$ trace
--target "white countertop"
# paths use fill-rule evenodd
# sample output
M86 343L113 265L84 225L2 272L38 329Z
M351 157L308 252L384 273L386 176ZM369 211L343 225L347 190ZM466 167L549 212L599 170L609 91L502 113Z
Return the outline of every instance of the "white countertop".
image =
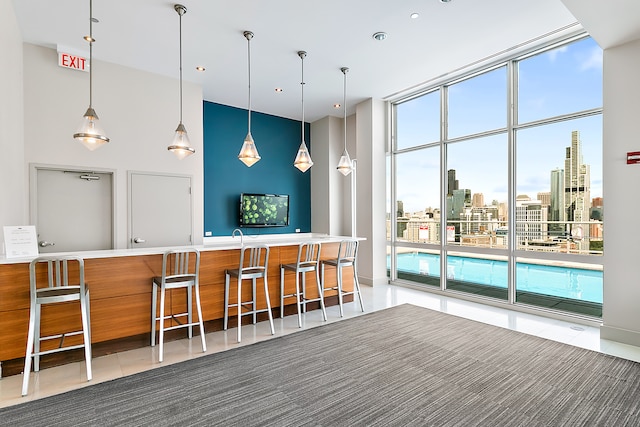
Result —
M344 239L349 239L352 237L344 236L333 236L325 234L315 233L295 233L293 234L275 234L253 235L244 235L242 239L242 244L239 236L233 238L230 236L205 237L202 245L193 245L187 247L193 247L201 251L224 250L240 249L243 245L254 244L265 244L271 246L284 246L297 245L304 242L315 241L322 243L332 243L339 242ZM61 255L81 255L84 259L150 255L163 254L166 250L180 248L177 246L169 247L135 248L89 251L48 253L40 255L46 256ZM0 264L11 264L29 262L36 257L11 258L7 259L4 254L0 256ZM366 240L358 237L357 240Z

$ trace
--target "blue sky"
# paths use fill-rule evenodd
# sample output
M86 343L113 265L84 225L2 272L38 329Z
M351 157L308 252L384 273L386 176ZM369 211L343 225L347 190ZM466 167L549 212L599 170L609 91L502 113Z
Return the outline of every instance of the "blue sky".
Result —
M518 123L525 123L602 106L602 51L592 39L588 38L523 60L518 64ZM535 198L537 192L550 192L550 170L564 167L565 147L571 146L571 131L579 130L583 148L583 161L591 167L591 198L602 196L602 116L598 115L584 118L524 129L516 132L517 158L516 192ZM449 137L453 138L506 126L507 94L507 69L503 67L449 87ZM449 144L447 169L456 169L460 187L484 194L485 204L494 200L507 201L507 136L504 134ZM397 155L397 198L404 203L405 211L412 212L439 205L439 148L431 148ZM402 148L439 141L439 90L398 106L398 147Z

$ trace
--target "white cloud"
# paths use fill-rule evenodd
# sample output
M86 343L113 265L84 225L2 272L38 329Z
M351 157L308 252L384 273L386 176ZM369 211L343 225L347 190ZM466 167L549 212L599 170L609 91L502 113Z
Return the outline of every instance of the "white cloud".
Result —
M553 49L546 53L547 57L549 58L550 62L555 62L556 59L559 54L564 53L568 50L568 46L564 46L556 49Z
M589 53L588 57L582 59L580 66L580 71L585 71L591 69L601 70L603 65L603 52L601 48L595 47Z

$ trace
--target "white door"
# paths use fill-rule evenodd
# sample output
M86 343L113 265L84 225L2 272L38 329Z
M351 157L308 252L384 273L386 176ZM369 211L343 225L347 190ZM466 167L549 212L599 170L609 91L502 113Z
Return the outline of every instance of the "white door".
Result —
M36 167L32 172L32 177L35 181L32 185L32 202L31 211L32 221L36 226L40 253L85 251L113 249L113 175L109 172L98 173L73 170L61 170Z
M167 175L133 172L129 172L129 187L130 225L129 247L136 248L141 247L183 246L192 244L192 218L191 177L187 176Z

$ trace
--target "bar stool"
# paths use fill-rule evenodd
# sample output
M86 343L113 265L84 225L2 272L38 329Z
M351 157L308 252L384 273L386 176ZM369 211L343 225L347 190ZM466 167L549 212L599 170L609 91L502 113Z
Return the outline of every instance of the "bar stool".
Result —
M91 357L90 316L90 307L89 288L85 282L84 271L84 262L81 257L73 256L58 257L50 256L43 256L32 260L29 267L30 277L30 310L29 325L23 377L22 396L27 396L32 359L33 359L34 372L38 372L40 367L40 356L75 349L84 348L85 354L87 381L92 380ZM82 329L78 331L68 332L42 337L41 332L41 306L45 305L69 302L79 300ZM60 339L59 347L41 352L40 342L54 339ZM37 269L38 264L46 264L47 287L39 286L37 278L42 278L42 274L38 274ZM83 334L83 344L64 346L65 337ZM72 276L71 285L69 278L70 274ZM40 279L40 283L45 281Z
M295 264L280 264L280 317L284 318L284 298L296 297L296 302L298 318L298 326L302 328L301 313L301 303L306 314L306 304L319 300L324 320L326 321L327 319L319 272L321 245L318 241L314 243L300 243L298 251L297 260ZM318 298L307 298L306 293L306 272L315 272L315 276L318 293ZM295 271L295 282L296 288L295 293L285 295L284 286L284 282L285 270ZM300 278L301 276L302 292L300 288Z
M238 269L227 269L225 272L225 281L224 314L223 329L227 331L229 312L229 308L233 307L237 307L237 317L238 321L237 332L237 341L241 342L241 317L245 315L252 315L254 325L257 319L256 315L261 312L267 312L270 324L271 334L275 334L273 319L272 315L269 295L267 278L269 251L269 247L265 245L247 245L242 248L240 254L240 261ZM263 280L266 303L266 309L257 309L257 302L256 283L258 278L262 278ZM237 303L233 304L229 303L229 286L231 276L237 277L238 282L237 287ZM247 301L242 301L242 281L252 279L252 299ZM247 306L249 310L243 313L242 310L247 310Z
M322 287L325 292L329 290L337 290L340 312L340 316L343 317L343 297L347 295L353 295L357 294L360 304L362 312L364 312L364 307L360 289L357 271L357 256L359 241L354 239L345 239L340 242L338 252L337 258L333 259L322 260ZM324 279L325 264L336 268L337 287L325 288ZM344 291L343 286L343 275L342 271L344 267L348 267L351 266L353 271L354 285L353 291Z
M203 352L206 352L205 335L199 290L200 252L194 248L171 250L167 251L163 254L162 271L162 276L153 278L152 305L151 321L152 325L151 332L151 346L155 346L156 340L156 323L159 322L159 362L163 362L164 338L164 332L181 328L188 328L188 338L191 339L193 335L193 326L199 325ZM187 311L183 313L171 313L165 316L165 295L167 289L187 289ZM194 322L192 314L192 293L195 293L196 305L198 320ZM164 324L166 320L174 321L178 324L168 327ZM156 297L160 289L159 315L157 315L158 309L158 302ZM195 255L195 261L190 263L190 255ZM188 317L186 323L182 322L180 318Z

